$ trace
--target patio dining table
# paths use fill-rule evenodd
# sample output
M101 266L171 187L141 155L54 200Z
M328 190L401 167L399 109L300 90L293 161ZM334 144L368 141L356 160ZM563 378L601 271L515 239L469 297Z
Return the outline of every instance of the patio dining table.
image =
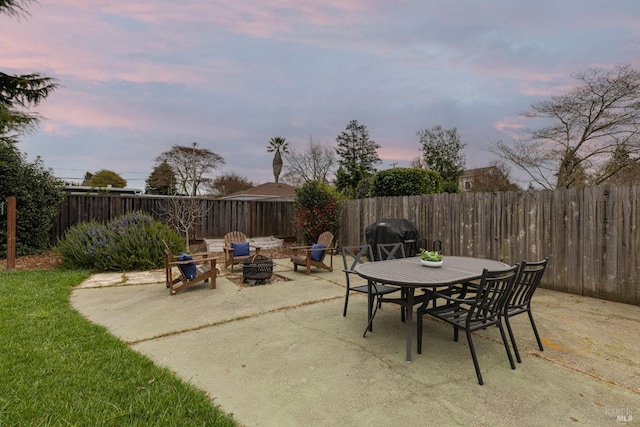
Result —
M433 289L462 283L480 279L484 269L493 270L500 270L510 267L505 263L489 259L470 257L445 256L441 267L429 267L421 265L420 258L416 257L364 263L357 266L355 272L368 281L369 295L369 301L373 301L372 292L373 282L400 287L406 292L406 361L411 364L412 358L413 308L416 289L428 288ZM372 316L372 306L370 302L368 312L369 326Z

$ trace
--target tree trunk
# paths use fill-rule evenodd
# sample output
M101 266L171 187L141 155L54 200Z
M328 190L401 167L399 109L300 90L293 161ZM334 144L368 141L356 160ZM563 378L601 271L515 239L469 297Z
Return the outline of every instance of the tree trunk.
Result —
M281 174L283 163L280 151L278 149L275 153L273 161L273 171L274 175L275 183L278 183L280 172Z

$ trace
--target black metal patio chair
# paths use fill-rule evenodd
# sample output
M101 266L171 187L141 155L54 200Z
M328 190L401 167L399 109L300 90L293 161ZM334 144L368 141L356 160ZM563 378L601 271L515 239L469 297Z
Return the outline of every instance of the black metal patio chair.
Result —
M377 244L377 248L378 260L389 260L393 259L406 258L404 244L402 243L381 243Z
M398 243L383 243L377 244L377 252L378 256L377 260L381 261L388 260L398 259L402 258L406 258L405 249L404 243L400 242ZM406 313L405 308L406 307L402 306L401 311L401 321L405 323L406 317ZM401 299L406 300L405 290L401 290ZM396 302L395 298L393 302Z
M472 338L472 332L495 325L499 328L505 349L512 369L516 369L502 323L501 317L514 283L519 266L517 264L510 268L498 271L489 271L485 269L477 288L473 289L473 297L467 298L455 298L446 293L426 290L427 300L418 308L417 333L418 340L417 351L421 355L422 347L423 320L425 313L452 325L454 329L454 341L458 341L458 333L460 329L465 330L479 385L483 385L483 380L479 366ZM443 298L447 303L427 309L430 301L435 298Z
M356 274L354 270L360 264L369 261L373 261L373 252L370 245L365 245L361 246L342 246L342 255L345 275L346 277L346 289L345 302L342 316L346 316L347 312L350 291L353 291L368 294L368 285L352 286L350 280L351 274ZM371 308L374 303L373 298L378 298L377 304L381 304L378 297L391 293L398 292L401 288L373 283L372 297L368 302Z
M548 263L548 258L544 258L542 261L532 262L523 261L520 265L519 271L513 287L512 293L505 306L503 315L513 349L518 363L521 363L521 359L512 329L509 318L526 312L528 316L539 347L540 351L544 351L544 349L531 312L531 300L536 290L539 285Z

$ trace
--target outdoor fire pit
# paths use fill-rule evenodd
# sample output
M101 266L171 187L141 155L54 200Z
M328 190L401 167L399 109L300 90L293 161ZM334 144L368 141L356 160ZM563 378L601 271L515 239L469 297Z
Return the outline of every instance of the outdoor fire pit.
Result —
M262 254L256 254L251 256L241 263L240 264L243 270L243 283L248 283L251 287L260 281L266 281L270 282L273 272L274 263L273 260Z

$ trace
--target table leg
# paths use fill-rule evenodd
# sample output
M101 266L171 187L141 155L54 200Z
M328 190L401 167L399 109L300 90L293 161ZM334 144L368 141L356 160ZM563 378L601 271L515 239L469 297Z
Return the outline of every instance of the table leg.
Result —
M406 322L407 326L407 332L406 355L406 363L412 363L412 325L413 311L414 297L415 289L412 287L408 287L407 292Z
M370 280L367 281L368 285L368 330L372 332L372 326L373 306L374 298L372 292L373 290L372 281Z

